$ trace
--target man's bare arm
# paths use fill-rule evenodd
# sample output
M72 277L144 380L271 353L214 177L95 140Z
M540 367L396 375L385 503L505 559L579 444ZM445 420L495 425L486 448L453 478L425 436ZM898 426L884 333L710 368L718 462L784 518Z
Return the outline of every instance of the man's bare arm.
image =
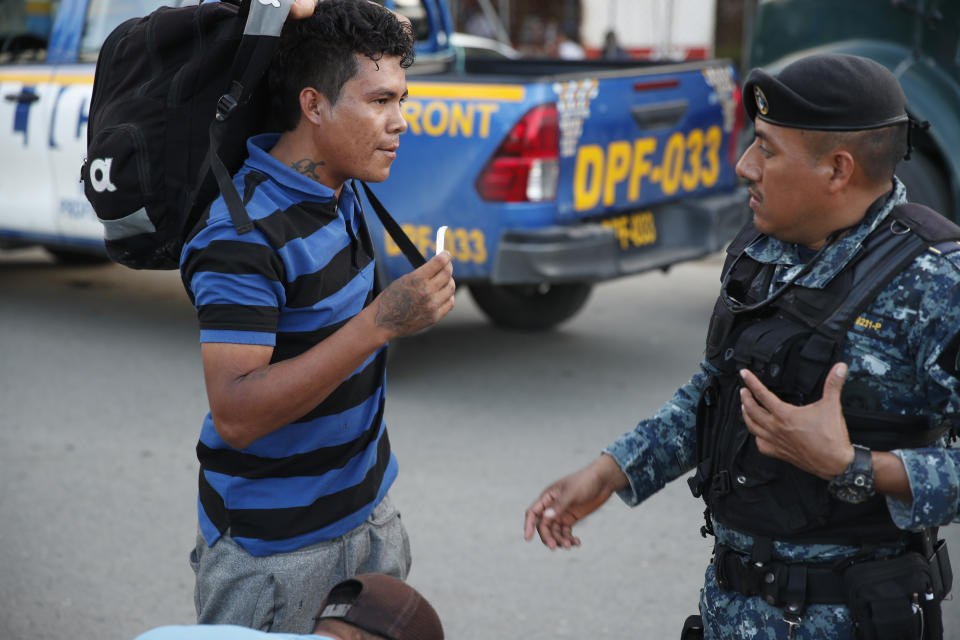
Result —
M243 449L257 439L305 415L328 396L367 359L391 339L412 334L436 323L453 308L455 287L449 253L443 252L418 269L394 282L367 307L332 335L297 357L271 364L272 347L204 342L201 350L207 391L214 424L220 436L234 448Z

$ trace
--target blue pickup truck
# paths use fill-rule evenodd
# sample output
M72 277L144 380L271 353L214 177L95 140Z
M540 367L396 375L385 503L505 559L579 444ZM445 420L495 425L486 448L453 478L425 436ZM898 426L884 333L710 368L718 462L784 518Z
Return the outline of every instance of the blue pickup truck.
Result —
M496 324L533 330L550 327L572 316L583 306L594 283L694 259L722 248L750 213L734 176L734 142L743 117L735 69L727 60L665 63L575 61L473 57L451 44L452 22L444 0L386 0L387 5L410 18L417 38L417 61L408 74L410 97L403 108L409 125L389 180L373 188L422 252L431 254L437 228L448 225L446 245L454 257L457 282L468 287L480 307ZM39 243L64 261L102 255L102 231L77 181L86 146L86 123L94 68L100 44L112 28L129 17L146 14L160 3L144 0L3 0L0 22L0 247ZM395 278L410 268L397 248L377 225L373 225L384 277Z

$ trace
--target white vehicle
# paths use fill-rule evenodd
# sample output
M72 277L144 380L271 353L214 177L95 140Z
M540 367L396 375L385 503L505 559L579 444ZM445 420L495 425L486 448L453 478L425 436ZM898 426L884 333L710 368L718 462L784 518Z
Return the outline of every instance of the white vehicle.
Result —
M460 32L456 32L450 35L450 43L454 48L458 55L474 58L480 57L493 58L503 58L514 59L519 58L521 54L514 48L500 41L480 36Z
M123 20L152 11L160 2L145 0L63 0L59 3L42 0L3 0L0 4L0 195L0 248L40 243L61 260L72 261L104 260L102 228L85 196L79 178L86 149L87 121L91 89L97 53L106 35Z
M633 57L639 59L666 60L699 60L713 57L716 4L715 0L591 0L583 3L583 21L581 31L583 44L588 50L603 51L607 33L612 32L621 47Z

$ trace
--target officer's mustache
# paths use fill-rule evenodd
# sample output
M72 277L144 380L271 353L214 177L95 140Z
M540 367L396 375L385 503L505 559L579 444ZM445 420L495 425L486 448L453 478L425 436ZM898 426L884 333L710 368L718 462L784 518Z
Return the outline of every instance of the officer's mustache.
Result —
M756 182L745 178L741 180L742 184L746 187L752 196L759 201L763 201L762 194L755 188Z

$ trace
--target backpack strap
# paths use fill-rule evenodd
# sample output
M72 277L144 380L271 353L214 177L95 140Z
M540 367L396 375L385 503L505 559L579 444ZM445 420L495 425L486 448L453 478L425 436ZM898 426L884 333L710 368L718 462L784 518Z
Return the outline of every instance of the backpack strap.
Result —
M396 221L388 212L367 184L362 181L360 182L369 201L385 229L403 253L413 267L417 268L426 263L425 259ZM353 188L356 193L356 187L354 183Z
M248 101L267 70L293 0L277 0L279 11L272 5L242 0L238 16L246 15L244 30L231 67L229 89L218 101L216 115L209 128L210 143L208 154L200 173L205 176L208 168L212 171L238 234L247 233L253 229L253 225L246 211L241 198L233 184L230 175L218 153L223 139L225 124L236 107Z

